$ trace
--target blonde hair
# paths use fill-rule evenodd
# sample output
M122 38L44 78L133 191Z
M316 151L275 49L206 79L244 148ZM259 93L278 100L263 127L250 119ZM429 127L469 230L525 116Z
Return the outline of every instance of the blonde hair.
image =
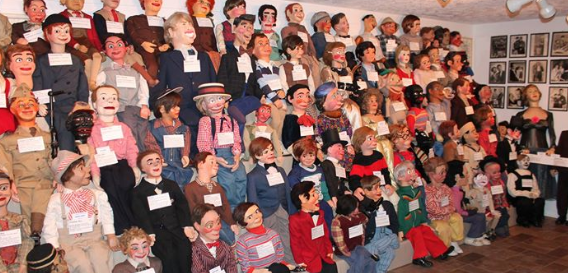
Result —
M119 239L119 245L121 249L121 251L125 254L127 254L128 250L130 247L130 242L135 239L141 239L139 238L145 239L149 242L147 243L150 244L151 240L150 236L142 229L134 226L124 232L122 236Z
M188 23L192 25L193 24L191 19L187 13L183 12L175 12L165 21L164 26L164 36L165 40L168 44L172 42L172 38L169 32L170 29L174 30L176 24L183 20L187 21Z

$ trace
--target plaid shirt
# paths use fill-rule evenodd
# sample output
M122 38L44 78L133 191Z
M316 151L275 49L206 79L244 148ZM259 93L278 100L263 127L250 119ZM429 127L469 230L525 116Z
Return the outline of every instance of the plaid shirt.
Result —
M501 208L509 208L509 203L508 203L506 195L507 191L506 184L501 180L503 179L499 179L495 181L490 180L488 184L485 186L491 189L491 186L501 185L503 189L503 193L494 195L492 194L493 201L495 210L496 209Z
M380 42L381 48L386 59L389 60L395 60L395 51L389 52L387 50L386 45L388 40L390 39L394 39L396 42L397 46L400 45L400 39L395 35L389 35L381 34L376 37L380 40Z
M20 245L16 245L17 250L17 257L12 265L6 265L3 260L3 258L0 258L0 272L16 272L20 264L27 265L26 258L27 255L31 250L34 246L34 242L30 237L31 232L29 219L23 215L18 214L10 212L8 214L1 218L0 217L0 221L7 221L9 229L21 229L21 237L22 242ZM3 231L1 227L0 231Z

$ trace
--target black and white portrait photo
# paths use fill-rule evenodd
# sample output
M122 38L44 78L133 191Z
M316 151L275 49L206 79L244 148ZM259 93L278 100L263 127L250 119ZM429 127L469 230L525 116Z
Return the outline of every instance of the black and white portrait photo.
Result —
M507 101L508 99L507 105L507 109L521 109L523 108L522 99L522 91L524 87L522 86L511 86L507 87Z
M529 70L528 83L546 83L547 75L547 60L530 60L529 63Z
M505 84L506 82L506 62L490 62L489 73L489 83L492 84Z
M548 55L549 41L549 33L534 33L536 34L531 34L530 39L530 51L529 56L532 57L547 57Z
M527 36L529 35L524 34L522 35L511 35L510 38L510 53L509 57L512 58L519 58L526 57L527 55Z
M554 32L552 36L551 47L551 57L559 57L568 56L568 32Z
M490 58L506 58L507 56L507 47L508 37L506 36L493 36L492 38L491 36L490 53Z
M509 61L509 78L508 83L525 83L526 79L526 61L522 60L524 61Z
M550 71L550 83L553 84L561 84L568 83L568 59L562 59L558 60L551 60Z
M495 108L502 109L504 108L505 96L505 87L497 86L491 86L492 94L491 100L492 102L492 107Z
M548 109L551 111L567 111L568 109L567 94L568 96L568 87L550 87L549 94L549 105Z

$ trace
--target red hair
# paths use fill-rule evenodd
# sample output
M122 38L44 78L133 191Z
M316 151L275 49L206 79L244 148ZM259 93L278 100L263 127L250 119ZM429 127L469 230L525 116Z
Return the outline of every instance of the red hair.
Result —
M287 6L286 5L285 11L285 15L288 22L290 19L287 14L288 12L292 12L294 4L295 5L300 5L300 3L292 3Z
M186 6L188 10L189 15L191 16L193 15L193 11L192 7L198 0L187 0L186 2ZM215 3L215 0L208 0L210 3L210 10L212 11L214 7Z

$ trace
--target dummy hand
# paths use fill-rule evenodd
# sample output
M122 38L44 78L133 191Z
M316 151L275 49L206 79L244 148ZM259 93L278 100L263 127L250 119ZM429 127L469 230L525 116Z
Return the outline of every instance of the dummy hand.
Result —
M144 119L148 119L151 113L149 107L146 105L142 105L140 112L140 116Z
M275 106L279 109L281 109L283 107L283 103L282 100L278 100L274 102L273 102Z
M48 113L48 109L46 104L39 104L39 108L38 112L40 116L45 117Z
M108 234L107 237L107 241L110 248L113 252L116 252L120 250L118 240L115 234Z
M11 188L12 195L11 199L15 202L20 203L20 200L18 195L18 191L16 186L15 183L12 183Z
M390 196L392 196L395 192L395 190L393 186L392 185L388 185L388 184L384 186L387 191L387 195Z
M331 259L333 259L333 253L329 253L327 256Z
M88 52L88 48L87 47L83 45L79 45L77 49L83 53L87 53Z
M17 44L26 45L29 43L25 38L19 38L16 42Z
M398 235L399 242L402 242L404 239L404 234L401 230L400 232L399 230Z
M232 167L231 168L231 172L235 172L239 167L240 163L240 154L238 154L234 156L234 163Z
M93 175L92 178L93 183L97 189L101 189L100 185L100 181L101 179L99 175Z
M182 161L182 165L184 168L188 166L190 162L190 160L188 156L183 156L181 160Z
M151 240L150 245L151 246L153 246L156 240L156 238L155 234L151 234L149 235Z
M521 152L523 154L530 154L530 150L528 149L522 149Z
M26 273L28 272L27 267L27 265L25 264L20 264L18 273Z
M281 90L277 92L277 96L282 99L284 99L286 95L286 93L282 90Z
M223 167L227 168L231 168L232 166L233 165L229 165L227 161L224 158L220 157L216 157L217 161L217 163Z
M168 50L170 47L170 45L169 44L165 44L163 45L158 48L160 52L164 52Z
M187 238L189 238L190 241L193 242L197 239L197 233L193 227L184 227L184 233Z
M235 235L238 235L240 231L239 227L235 224L234 224L230 226L231 230L233 231Z
M552 147L546 151L546 155L550 156L551 155L555 153L555 149L556 148Z
M333 199L329 199L331 200L326 201L330 207L333 207L331 208L335 209L335 202L334 204Z
M355 190L353 195L360 201L362 201L364 197L364 192L362 188L360 187Z
M380 63L382 63L386 62L386 58L383 58L377 61Z
M127 47L127 54L129 54L129 55L134 53L135 52L134 49L133 45L131 45Z
M491 214L496 218L501 217L501 212L500 212L496 210L492 211L491 210Z
M347 152L352 155L356 154L355 153L354 149L352 145L348 145L347 148Z
M227 53L226 50L221 50L220 53L221 56Z
M134 167L132 168L133 172L134 172L136 185L138 185L138 184L141 180L141 172L139 168L138 167Z
M539 195L535 192L531 192L530 191L529 196L531 199L535 199L539 197Z
M287 264L289 265L285 265L287 266L289 270L293 270L297 267L296 266L292 264Z
M154 52L156 47L158 47L154 44L146 41L141 44L141 45L145 51L149 53L153 53Z
M337 205L337 197L332 197L331 200L333 203L333 204L334 209Z

